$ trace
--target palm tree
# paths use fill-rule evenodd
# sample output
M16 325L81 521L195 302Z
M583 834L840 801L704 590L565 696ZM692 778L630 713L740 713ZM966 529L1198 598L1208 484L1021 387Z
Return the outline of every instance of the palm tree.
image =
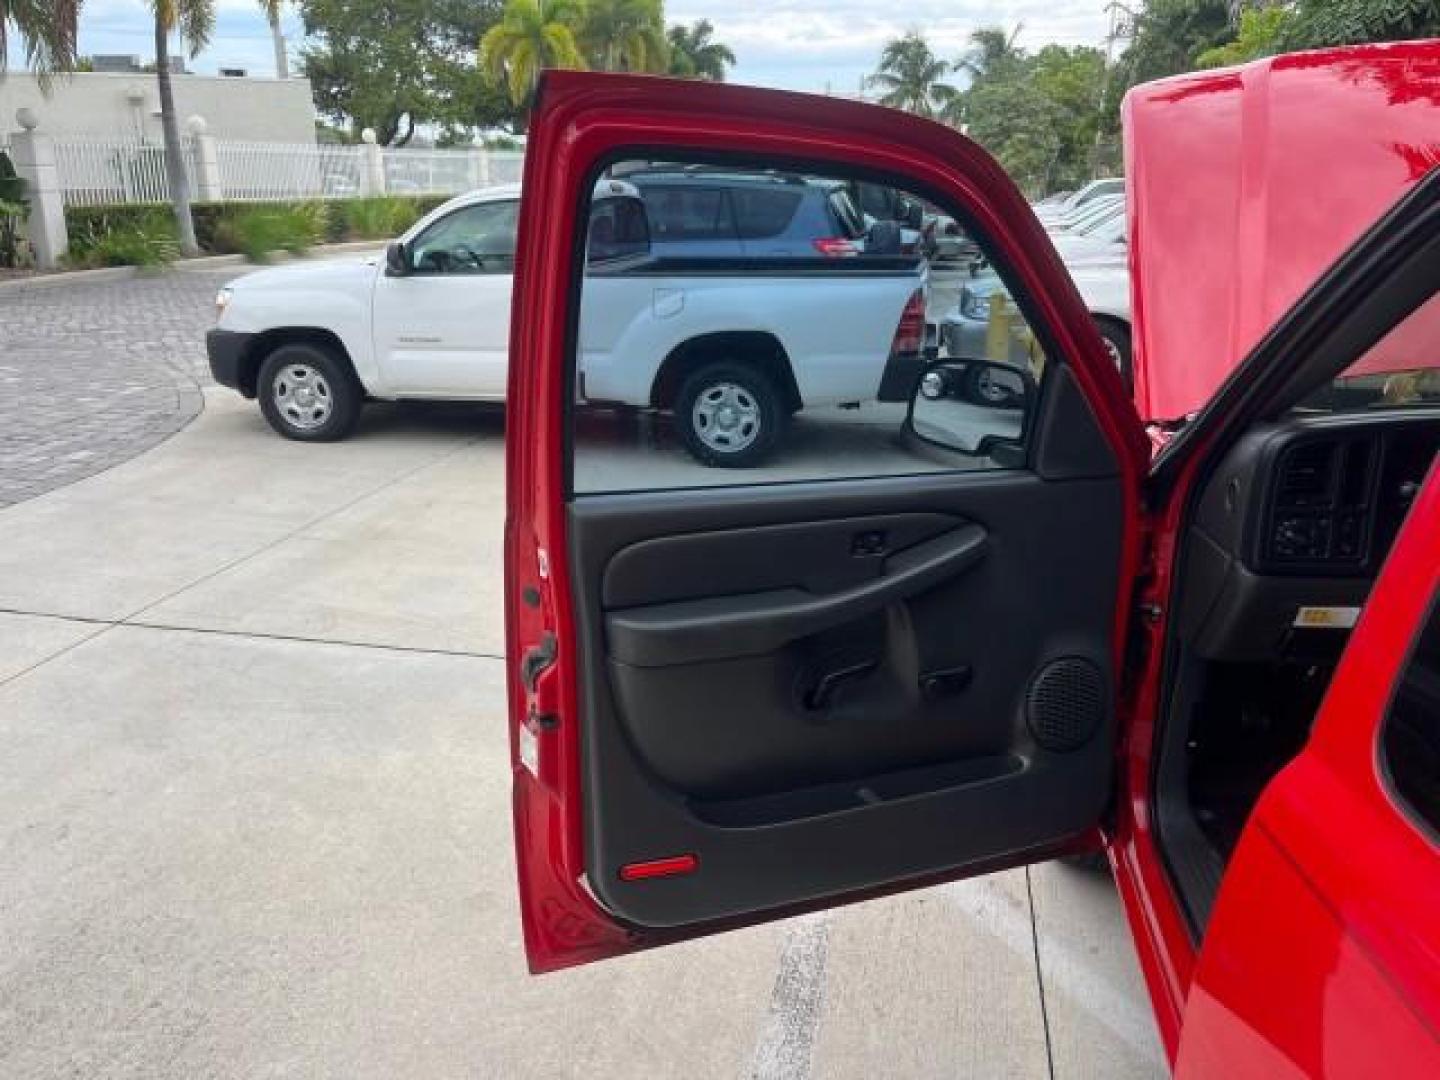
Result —
M275 56L276 68L276 77L280 79L288 79L289 75L288 59L285 40L280 23L280 4L276 3L266 11Z
M154 17L155 59L166 172L182 255L192 257L199 254L191 212L191 194L184 162L174 99L169 44L170 35L178 29L192 59L208 44L215 26L215 0L148 0ZM261 9L272 26L278 21L280 0L258 0Z
M592 67L603 71L620 71L657 72L667 70L668 48L664 29L662 0L587 0L585 16L580 35L580 42Z
M576 41L576 28L583 22L585 9L581 0L508 0L502 19L487 31L480 43L479 63L493 84L507 86L511 101L527 111L532 103L541 70L548 68L584 68L586 64Z
M877 72L866 79L866 86L881 89L880 103L931 118L955 97L958 91L940 80L951 70L949 65L935 56L923 36L913 30L900 38L889 41L883 50Z
M0 75L6 69L9 39L12 33L18 36L23 48L26 64L40 79L43 86L47 86L51 73L73 70L76 61L77 25L80 0L0 0Z
M735 54L728 46L712 40L714 27L708 19L700 19L688 27L679 24L671 26L667 32L670 56L669 74L719 82L725 81L727 67L736 64Z
M971 47L955 66L956 70L968 73L974 82L990 77L999 77L1020 60L1023 54L1016 43L1024 24L1017 24L1008 36L1002 27L996 26L979 28L970 35Z

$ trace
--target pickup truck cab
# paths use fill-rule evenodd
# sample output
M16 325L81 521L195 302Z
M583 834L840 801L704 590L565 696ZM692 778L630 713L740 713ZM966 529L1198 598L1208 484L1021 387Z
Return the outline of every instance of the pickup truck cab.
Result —
M1168 1058L1180 1076L1440 1076L1440 476L1431 465L1440 442L1440 170L1440 42L1298 54L1137 88L1125 106L1137 387L1128 393L1075 286L1022 195L983 149L943 125L871 105L752 88L589 73L546 73L537 92L521 217L507 436L507 657L519 908L531 970L546 972L766 920L1067 854L1104 850L1113 869ZM669 468L629 433L602 432L573 391L591 286L581 270L594 175L640 148L667 158L758 168L788 163L905 189L962 224L997 272L1026 350L1017 358L942 355L923 373L904 421L883 440L853 425L811 457L741 473ZM1158 452L1144 421L1182 418Z
M792 415L805 409L903 400L917 375L924 338L928 263L919 255L879 254L843 186L789 172L750 174L644 168L626 178L599 181L584 273L594 279L576 390L591 402L672 414L680 441L693 456L711 466L743 467L760 463L779 446ZM305 442L338 439L352 432L366 400L436 399L504 402L519 189L516 185L466 194L432 211L389 248L384 256L287 265L246 275L219 291L219 321L206 340L215 381L258 400L262 413L277 433ZM849 299L838 318L830 302L838 287ZM747 285L759 275L770 284L758 299Z

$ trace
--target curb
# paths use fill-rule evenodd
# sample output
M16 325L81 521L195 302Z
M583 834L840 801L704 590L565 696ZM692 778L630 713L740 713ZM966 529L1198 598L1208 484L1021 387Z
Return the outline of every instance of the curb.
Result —
M317 246L309 250L306 255L297 257L276 253L269 264L252 264L244 254L228 254L180 260L165 269L128 266L58 272L0 282L0 296L10 292L24 292L34 289L46 289L66 285L90 284L128 280L139 276L158 277L170 272L201 272L231 266L263 266L342 254L383 249L385 241L364 240Z
M91 283L107 281L124 280L137 276L138 268L131 266L123 266L80 271L68 271L0 282L0 294L13 291L18 292L33 289L44 289L70 283Z

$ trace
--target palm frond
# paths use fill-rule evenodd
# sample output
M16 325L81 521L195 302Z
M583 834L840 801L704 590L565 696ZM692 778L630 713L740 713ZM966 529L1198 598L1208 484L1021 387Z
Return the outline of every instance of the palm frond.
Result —
M214 0L172 0L175 10L176 24L181 32L190 57L195 58L209 42L213 34L216 17Z
M584 58L570 28L563 23L552 23L543 29L542 36L545 42L548 62L545 66L584 70L586 66Z

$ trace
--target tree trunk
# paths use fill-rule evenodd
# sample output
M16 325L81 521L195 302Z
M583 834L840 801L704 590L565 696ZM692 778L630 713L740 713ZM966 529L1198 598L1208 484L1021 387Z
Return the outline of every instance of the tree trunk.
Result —
M155 25L156 60L166 171L177 227L181 252L186 257L194 257L200 254L191 214L190 195L175 107L169 62L168 31L157 14Z
M275 55L276 69L276 78L283 80L289 78L288 61L285 39L282 32L277 8L275 15L269 19L269 23Z

